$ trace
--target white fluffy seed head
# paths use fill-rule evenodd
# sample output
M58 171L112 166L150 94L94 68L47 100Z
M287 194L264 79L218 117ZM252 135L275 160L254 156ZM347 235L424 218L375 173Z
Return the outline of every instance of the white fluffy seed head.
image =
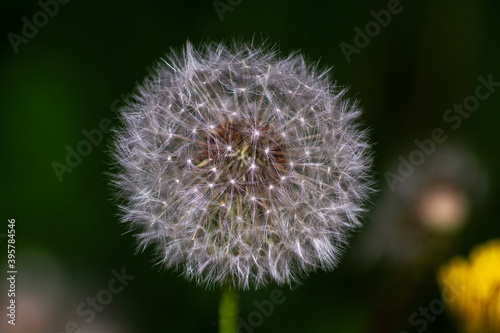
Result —
M271 48L261 45L233 43L230 47L214 43L195 49L189 42L182 52L172 54L157 64L155 75L146 79L121 112L123 126L115 132L114 157L117 167L114 183L122 200L122 220L138 231L141 249L151 244L156 248L161 265L178 269L187 277L207 286L231 283L243 289L256 288L272 281L289 284L317 268L327 270L335 267L351 232L361 225L359 217L371 188L369 173L371 158L364 132L354 123L360 114L359 108L344 97L345 91L330 82L327 72L307 64L301 55L295 53L283 59Z

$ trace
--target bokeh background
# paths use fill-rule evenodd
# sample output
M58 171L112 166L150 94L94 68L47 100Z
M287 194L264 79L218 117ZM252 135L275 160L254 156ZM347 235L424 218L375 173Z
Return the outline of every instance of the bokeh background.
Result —
M18 320L15 328L8 325L2 309L1 332L73 332L72 321L84 332L217 332L218 291L205 290L178 277L177 273L152 266L152 252L136 253L134 237L118 221L106 174L109 169L108 134L70 171L57 178L52 163L66 164L67 146L75 149L85 137L82 131L96 129L104 118L117 124L114 108L148 73L146 68L171 48L180 49L188 39L195 43L236 37L265 39L278 44L283 54L298 50L323 67L333 67L332 76L341 84L350 87L349 97L358 98L364 110L363 123L370 129L375 153L374 175L379 190L369 207L365 228L356 235L340 266L334 272L313 274L298 288L271 286L255 291L241 293L240 316L249 326L241 332L457 332L455 321L445 311L423 321L420 309L436 305L441 296L436 279L437 268L455 255L466 256L475 245L500 236L498 219L500 152L500 89L493 92L455 130L443 117L446 111L476 92L480 76L500 82L500 2L491 0L402 1L400 13L392 15L390 23L369 39L366 46L346 57L340 46L343 42L355 47L356 26L363 31L367 23L374 20L371 12L386 9L390 1L265 1L259 0L183 1L73 1L59 5L58 12L15 52L8 33L21 36L25 17L32 23L34 15L43 9L37 1L2 1L1 17L0 84L2 182L0 198L1 309L7 304L5 276L7 251L7 218L16 218L18 283L17 288ZM447 137L405 180L389 186L386 172L397 174L401 156L406 160L417 147L414 141L428 139L435 128L442 128ZM115 270L136 277L88 322L76 311L80 304L107 288ZM254 314L275 289L282 290L285 300L269 314Z

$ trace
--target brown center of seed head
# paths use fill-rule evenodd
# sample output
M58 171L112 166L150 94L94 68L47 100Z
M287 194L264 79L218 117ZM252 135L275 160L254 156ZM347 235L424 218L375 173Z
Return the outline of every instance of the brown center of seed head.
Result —
M268 124L253 124L248 121L234 121L230 120L220 124L215 128L203 131L200 138L204 143L199 151L195 160L195 164L203 173L203 177L211 182L222 184L236 192L241 191L248 193L261 193L269 187L277 184L289 172L286 146L281 135Z

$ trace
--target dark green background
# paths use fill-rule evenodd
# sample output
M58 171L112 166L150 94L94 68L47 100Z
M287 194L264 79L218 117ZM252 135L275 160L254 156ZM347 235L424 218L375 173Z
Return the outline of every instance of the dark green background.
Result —
M67 285L67 294L52 328L53 332L63 332L65 321L83 322L75 313L76 305L106 286L114 269L125 268L137 278L96 317L96 321L117 321L130 327L131 332L216 332L218 293L201 288L178 277L176 273L151 266L154 257L150 251L135 255L135 240L118 221L105 173L108 169L107 143L109 136L59 182L51 165L55 161L64 163L67 145L74 148L84 137L81 131L97 128L102 118L116 119L110 104L129 91L148 74L146 68L172 48L180 49L188 38L194 43L231 37L263 37L278 44L284 54L299 49L310 59L326 67L333 67L333 76L341 84L350 86L350 96L359 99L364 110L363 122L370 128L375 152L375 176L382 193L386 190L385 171L392 170L400 153L406 156L414 148L413 139L427 137L435 127L447 127L442 118L444 111L474 92L479 74L500 81L499 22L500 2L492 0L403 1L402 11L348 63L339 46L341 42L353 43L356 25L362 29L372 18L369 11L387 8L387 1L264 1L244 0L220 20L211 1L72 1L59 7L59 12L15 53L7 37L9 32L21 34L23 15L30 19L40 8L36 1L3 1L1 18L0 85L2 182L0 206L2 213L0 232L6 232L7 218L16 218L19 275L23 274L23 258L41 252L58 262ZM347 259L335 272L312 274L296 292L282 287L286 299L254 332L418 332L407 323L410 314L440 296L432 273L417 284L390 276L388 271L376 269L361 273ZM466 255L473 245L500 235L498 223L500 141L498 136L500 91L494 93L455 131L448 130L450 141L462 143L476 156L488 178L488 191L484 200L473 209L455 253ZM388 280L394 281L394 290L404 290L412 295L404 308L392 315L381 285ZM241 293L241 313L244 318L256 309L253 302L267 299L276 286L272 285L261 290ZM452 332L455 328L445 314L429 324L427 332ZM388 323L385 329L377 316L382 306ZM51 267L42 266L32 277L44 276ZM6 253L4 240L0 245L2 253ZM378 206L376 196L371 208Z

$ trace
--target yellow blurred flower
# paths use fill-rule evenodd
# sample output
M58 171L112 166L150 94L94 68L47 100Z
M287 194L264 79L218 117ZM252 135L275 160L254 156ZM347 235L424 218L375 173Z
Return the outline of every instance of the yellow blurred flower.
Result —
M456 318L460 326L468 333L500 332L500 239L496 239L488 242L474 248L469 256L469 260L459 257L454 258L448 263L440 268L438 275L438 282L442 291L442 297L448 304L448 308L453 316ZM446 294L449 284L460 287L460 292L454 294L452 299Z

